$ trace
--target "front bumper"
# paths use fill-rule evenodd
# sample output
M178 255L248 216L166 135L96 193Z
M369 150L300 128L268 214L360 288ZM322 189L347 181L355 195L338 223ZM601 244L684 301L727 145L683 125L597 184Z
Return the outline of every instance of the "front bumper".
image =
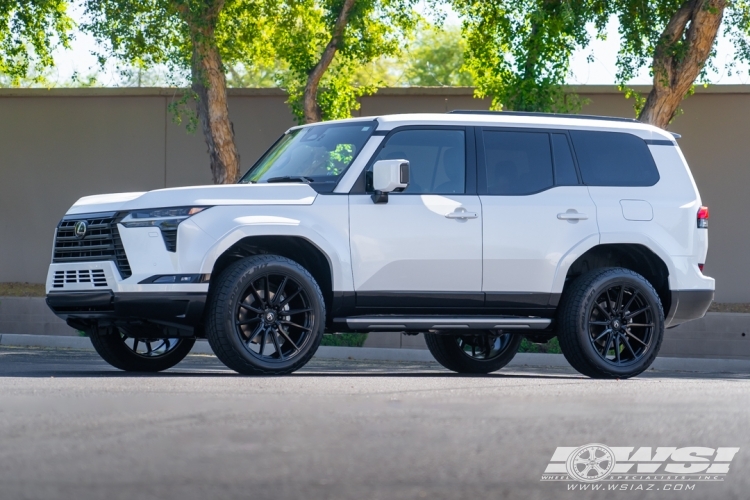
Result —
M193 330L202 320L207 292L124 292L116 293L111 290L98 290L94 291L49 292L46 301L51 310L70 325L79 328L92 324L93 322L122 323L145 321L184 330Z
M704 317L714 299L714 290L673 290L671 293L672 298L670 310L665 320L665 328L671 328L677 326L682 323Z

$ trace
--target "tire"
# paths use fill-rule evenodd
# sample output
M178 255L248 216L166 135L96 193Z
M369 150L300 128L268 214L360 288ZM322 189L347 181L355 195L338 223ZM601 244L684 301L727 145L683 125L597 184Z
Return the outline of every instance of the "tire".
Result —
M292 373L306 364L313 356L321 342L325 324L325 304L320 288L310 273L298 263L283 257L272 255L257 255L240 260L225 270L219 278L209 300L207 315L207 338L215 354L227 367L243 375L279 375Z
M425 341L434 358L443 366L448 369L459 373L474 374L487 374L501 369L513 359L523 338L522 335L510 334L498 334L491 331L469 334L425 333ZM488 358L487 354L487 348L491 350Z
M561 350L570 364L580 373L593 378L623 379L633 377L648 369L658 354L664 335L664 314L661 302L652 285L640 274L624 268L605 268L591 271L576 278L564 292L558 312L558 334Z
M108 363L114 367L125 371L136 372L159 372L173 367L185 358L191 350L195 342L195 338L179 338L149 339L139 338L137 330L130 330L126 333L116 328L103 329L95 328L90 333L90 340L97 353Z

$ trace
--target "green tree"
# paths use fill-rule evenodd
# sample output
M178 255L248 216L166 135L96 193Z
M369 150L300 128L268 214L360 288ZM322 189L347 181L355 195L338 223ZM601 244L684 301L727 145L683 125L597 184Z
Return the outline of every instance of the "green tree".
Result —
M708 71L714 64L716 39L723 22L724 32L734 43L737 57L728 66L730 71L736 70L736 62L740 60L750 61L750 3L745 0L613 0L613 10L620 20L620 34L622 42L618 60L618 80L624 89L629 80L643 67L650 66L653 77L653 88L645 99L628 90L626 95L636 96L636 110L641 121L665 128L678 113L683 99L692 93L696 80L707 83Z
M184 105L192 98L195 104L197 117L201 124L209 155L214 183L233 183L239 178L240 160L229 115L226 87L225 65L251 61L263 51L269 15L274 4L273 0L83 0L87 19L82 26L107 48L99 56L101 64L111 58L124 63L127 68L144 68L163 65L174 79L188 78L191 83L191 92L179 102Z
M351 111L359 107L357 97L376 91L376 85L357 85L355 77L357 70L378 58L398 55L405 39L415 26L418 17L411 7L415 0L285 0L279 14L274 45L278 56L290 69L282 79L282 84L290 94L289 102L299 121L307 123L350 116Z
M452 5L463 18L463 29L466 40L466 67L473 76L477 97L491 97L493 109L554 112L577 112L581 106L581 100L563 89L569 73L569 62L573 51L590 43L587 24L592 23L602 32L608 18L606 0L499 0L493 1L453 0Z
M410 47L404 53L405 64L404 79L406 84L412 86L469 86L473 85L472 75L464 67L464 53L466 49L466 42L459 27L447 27L443 29L436 27L428 27L422 30Z
M56 46L68 46L73 23L67 14L67 0L0 0L0 81L9 86L17 86L23 82L30 83L43 81L45 70L54 65L52 53Z

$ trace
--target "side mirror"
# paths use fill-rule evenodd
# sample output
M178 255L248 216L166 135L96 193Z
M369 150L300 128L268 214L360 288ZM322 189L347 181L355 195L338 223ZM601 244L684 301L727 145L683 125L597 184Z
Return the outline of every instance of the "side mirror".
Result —
M380 160L374 163L373 168L373 187L375 192L372 196L374 203L386 203L388 200L388 193L393 192L400 192L407 188L409 183L409 161L402 159L394 159L390 160Z

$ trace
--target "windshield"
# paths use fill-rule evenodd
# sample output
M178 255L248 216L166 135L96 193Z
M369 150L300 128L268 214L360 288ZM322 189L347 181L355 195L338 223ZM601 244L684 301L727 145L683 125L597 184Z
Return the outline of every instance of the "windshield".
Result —
M241 179L239 183L262 182L326 182L335 183L356 157L376 127L376 122L353 122L342 124L319 125L294 130L284 135Z

